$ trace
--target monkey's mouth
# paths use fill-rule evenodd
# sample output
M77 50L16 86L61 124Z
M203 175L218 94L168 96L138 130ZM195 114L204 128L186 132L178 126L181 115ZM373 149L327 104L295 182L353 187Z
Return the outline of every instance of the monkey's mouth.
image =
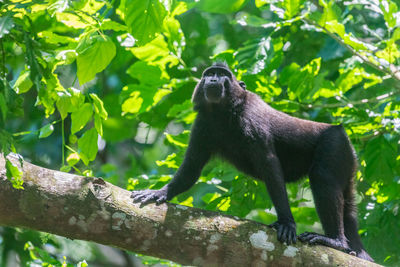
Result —
M210 102L215 103L219 102L223 96L224 92L223 91L223 87L219 84L209 84L205 89L205 95L206 99Z

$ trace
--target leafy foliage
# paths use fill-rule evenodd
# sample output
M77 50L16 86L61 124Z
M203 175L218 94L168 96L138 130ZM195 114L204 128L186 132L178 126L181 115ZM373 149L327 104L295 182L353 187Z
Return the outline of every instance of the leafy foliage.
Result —
M130 189L159 188L168 182L183 160L191 125L195 117L190 100L193 89L205 66L216 60L226 61L240 79L246 82L248 90L254 91L275 108L301 118L344 125L359 157L360 169L357 174L360 232L369 253L379 262L389 266L399 265L400 232L400 159L399 155L400 109L400 50L400 20L399 3L391 0L349 1L257 0L253 1L129 0L107 2L102 0L56 1L16 1L4 2L0 7L0 149L3 154L17 152L37 164L85 175L100 176L113 183ZM273 222L276 218L264 185L245 176L226 163L215 160L207 165L198 183L190 190L176 197L173 202L214 210L267 223ZM71 244L37 238L43 233L32 232L28 235L16 234L15 229L1 228L4 241L0 243L1 251L15 251L24 264L48 264L64 266L62 256L67 255L74 263L84 265L83 260L103 261L107 265L110 261L99 256L76 258ZM299 184L288 185L288 194L299 231L322 231L315 212L307 180ZM7 176L16 188L23 188L22 172L8 160L5 167ZM142 256L143 263L152 264L160 260ZM49 244L56 244L60 249L51 256ZM3 266L8 262L7 256L0 256Z

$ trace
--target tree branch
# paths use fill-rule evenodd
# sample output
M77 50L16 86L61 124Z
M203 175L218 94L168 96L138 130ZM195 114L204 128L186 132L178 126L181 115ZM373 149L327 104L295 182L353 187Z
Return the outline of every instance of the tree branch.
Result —
M400 81L400 72L394 64L393 66L390 62L388 67L386 67L371 61L368 58L357 51L352 47L344 42L340 37L333 33L329 31L326 27L322 26L315 22L309 19L304 18L303 21L320 29L330 36L332 38L335 40L342 46L348 50L355 56L359 57L364 63L377 70L385 74L389 75L394 79L398 81Z
M151 204L142 208L132 203L129 192L106 182L100 178L84 177L47 169L24 162L22 168L18 159L10 155L8 157L14 164L23 170L24 190L14 189L6 177L5 160L0 153L0 225L28 228L51 233L74 239L87 240L128 250L135 252L167 259L187 265L206 266L281 266L379 266L336 250L321 246L309 246L299 243L295 246L287 246L278 242L274 231L265 225L247 220L240 220L214 212L172 204L163 204L159 206Z

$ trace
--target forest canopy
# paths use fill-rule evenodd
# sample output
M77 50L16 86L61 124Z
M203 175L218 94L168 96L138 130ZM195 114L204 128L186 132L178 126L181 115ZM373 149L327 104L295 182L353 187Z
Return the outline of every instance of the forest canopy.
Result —
M321 122L343 125L358 154L359 169L356 175L359 231L367 251L377 262L389 266L400 265L400 150L400 2L396 0L337 1L271 0L162 0L77 0L26 1L13 0L0 3L0 153L17 153L26 160L41 166L86 176L103 177L106 181L130 190L158 189L170 181L182 161L187 145L191 126L196 116L191 101L192 92L204 69L215 61L226 62L238 78L246 83L247 89L256 93L272 107L296 117ZM214 160L206 166L198 182L188 191L174 198L171 202L220 212L269 224L277 219L264 184L250 178L223 161ZM96 244L69 240L53 235L19 228L1 227L0 232L0 265L5 266L18 260L24 267L38 264L60 266L64 264L84 266L88 261L109 266L109 260ZM291 208L300 234L305 231L322 232L307 179L287 186ZM24 188L21 171L10 161L6 161L6 175L15 188ZM134 257L148 264L161 263L175 265L159 259L120 252L125 258Z

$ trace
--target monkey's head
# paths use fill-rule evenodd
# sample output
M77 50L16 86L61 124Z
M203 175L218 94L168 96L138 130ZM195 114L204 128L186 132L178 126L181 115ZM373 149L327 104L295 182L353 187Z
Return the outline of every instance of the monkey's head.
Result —
M192 97L192 101L194 104L195 109L199 109L202 106L214 104L219 104L223 105L233 102L231 101L237 102L238 98L244 91L246 87L243 81L238 81L226 64L222 63L216 63L204 70L201 81L197 85L195 89Z

